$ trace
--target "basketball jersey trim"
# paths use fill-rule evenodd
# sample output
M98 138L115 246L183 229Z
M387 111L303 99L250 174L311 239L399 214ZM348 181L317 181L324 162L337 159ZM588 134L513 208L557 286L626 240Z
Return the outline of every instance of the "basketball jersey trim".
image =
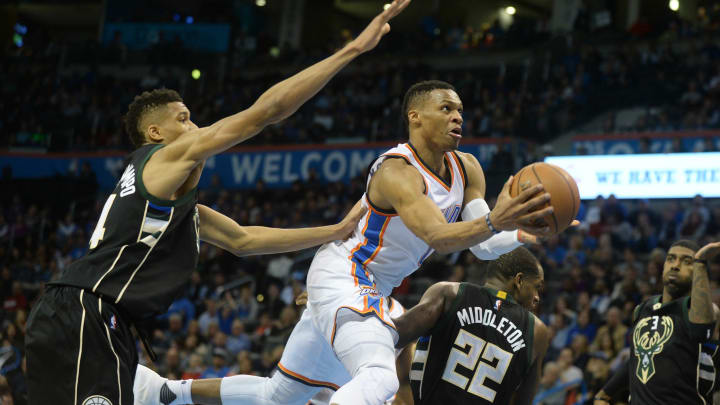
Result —
M464 189L467 185L467 173L463 162L459 155L454 151L452 151L451 154L455 160L459 168L462 175L462 178Z
M115 304L119 303L123 296L125 292L132 282L135 276L145 263L148 257L152 252L157 243L162 237L166 232L167 228L173 219L174 207L171 211L168 219L164 229L161 230L159 236L155 237L156 241L149 248L139 265L135 269L124 286L121 290L116 299Z
M534 328L536 316L533 313L528 311L529 312L528 321L528 341L527 345L528 361L528 367L532 366L533 361L534 343Z
M371 211L379 215L385 216L389 217L398 216L397 212L394 210L388 210L378 207L371 201L369 197L366 192L365 198Z
M176 200L166 200L158 198L149 193L142 180L142 176L144 168L147 162L154 153L165 146L164 144L158 144L152 148L142 160L135 173L136 179L136 183L140 192L140 195L151 203L165 207L173 207L182 205L192 200L195 195L198 187L196 186Z
M383 297L378 300L369 306L367 295L365 297L365 310L360 310L350 306L341 306L337 308L333 322L333 328L331 334L331 346L334 346L334 340L337 328L337 318L338 314L341 309L346 309L350 310L360 316L365 317L370 316L374 316L378 318L383 324L397 331L396 327L392 324L386 321L383 317L382 305ZM380 308L379 313L376 307Z
M443 155L443 160L447 168L450 172L451 179L449 183L447 182L440 176L432 170L429 167L416 152L414 146L409 142L404 144L410 151L416 160L423 169L441 185L448 191L450 191L454 180L454 171L452 170L452 166L446 154Z
M311 379L300 374L292 371L288 369L280 363L278 363L278 371L287 377L303 384L308 385L314 387L319 387L328 388L337 391L339 388L339 386L333 383L316 380Z
M349 258L353 263L352 271L356 286L359 284L356 272L356 264L361 266L364 271L367 269L367 265L373 261L382 248L384 236L388 226L393 216L374 212L367 213L366 222L362 234L364 237L364 241L359 243L351 252ZM374 283L361 285L374 286ZM369 280L360 280L369 283Z
M396 210L392 209L384 209L377 206L371 201L368 194L369 192L369 183L366 189L365 198L368 203L369 207L377 213L381 215L394 216L398 215ZM410 166L414 167L411 162L407 156L401 154L391 153L387 153L380 156L380 157L393 158L401 158L405 160ZM429 186L424 176L421 176L423 180L424 187L423 194L427 195L429 191ZM383 161L380 165L382 165Z

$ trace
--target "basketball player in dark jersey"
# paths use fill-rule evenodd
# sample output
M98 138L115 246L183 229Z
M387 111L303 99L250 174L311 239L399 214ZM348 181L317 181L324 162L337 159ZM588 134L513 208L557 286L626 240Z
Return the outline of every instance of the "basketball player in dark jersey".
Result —
M595 396L595 405L602 405L621 398L629 391L631 404L647 405L660 404L706 405L712 403L712 393L715 387L718 350L716 329L714 342L712 341L717 309L712 303L707 272L707 260L720 253L720 242L709 244L700 249L694 241L680 240L671 245L665 260L663 274L663 294L649 298L634 309L630 358Z
M452 404L530 404L537 388L541 364L550 340L550 330L529 311L537 305L544 280L543 270L536 258L526 248L520 247L488 263L486 284L482 286L470 283L441 282L430 287L423 296L420 303L395 320L400 335L396 347L403 347L418 338L410 375L415 405L447 403Z
M358 205L339 225L310 229L279 230L260 227L242 227L229 218L197 202L196 188L206 159L252 137L266 126L285 119L322 88L332 77L357 56L374 48L389 29L388 21L408 5L410 0L395 0L389 8L375 18L360 35L335 54L269 89L248 109L200 129L190 119L190 112L176 92L163 89L145 93L135 98L127 113L126 127L137 150L130 155L125 172L105 204L89 243L89 253L71 265L58 280L50 284L30 315L26 340L29 405L113 405L133 403L133 380L138 358L135 341L130 329L131 324L142 333L144 322L166 311L172 301L181 296L198 261L199 240L203 240L238 255L272 253L296 250L343 238L354 228L362 213Z

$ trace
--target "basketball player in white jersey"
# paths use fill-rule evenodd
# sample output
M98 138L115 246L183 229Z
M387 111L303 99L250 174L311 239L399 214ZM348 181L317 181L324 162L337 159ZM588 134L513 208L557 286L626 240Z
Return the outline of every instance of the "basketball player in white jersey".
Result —
M397 393L386 401L385 405L412 405L413 401L412 391L410 387L410 383L409 376L415 344L411 343L401 349L396 349L396 361L397 375L400 383L400 387ZM331 388L324 388L319 392L309 401L308 405L329 405L330 399L334 392ZM406 311L402 304L392 297L388 297L389 305L389 314L391 318L395 319L403 315ZM346 381L350 380L349 374ZM304 293L306 299L308 294Z
M160 388L160 403L167 405L196 403L233 405L238 404L306 404L322 387L336 390L329 403L334 405L365 404L381 405L398 391L394 349L397 334L389 314L388 297L394 287L416 270L433 251L448 253L468 248L481 259L491 260L522 245L518 230L529 239L549 234L548 227L536 221L552 213L552 207L538 208L551 198L539 185L528 188L513 199L508 192L512 177L505 184L492 211L484 200L485 180L482 168L473 155L456 152L462 135L462 103L452 85L438 81L417 83L408 90L403 105L403 112L409 131L409 142L398 146L381 155L371 166L364 201L369 210L350 239L327 244L320 248L311 265L307 282L309 299L307 308L290 336L276 373L270 378L242 375L210 380L186 381L169 381ZM345 378L348 374L352 377L347 384Z
M162 387L166 380L148 367L138 364L133 388L134 398L134 405L154 405L158 403L158 393L152 387ZM386 405L411 405L413 401L412 392L409 383L410 368L415 345L412 343L403 349L396 349L398 377L401 383L401 387L397 394L386 401ZM309 401L307 405L328 405L334 390L329 388L323 388ZM396 300L389 296L390 308L389 306L390 316L394 319L400 317L407 310ZM304 292L294 300L297 305L304 306L307 302L307 292ZM348 373L345 381L349 381L351 377Z

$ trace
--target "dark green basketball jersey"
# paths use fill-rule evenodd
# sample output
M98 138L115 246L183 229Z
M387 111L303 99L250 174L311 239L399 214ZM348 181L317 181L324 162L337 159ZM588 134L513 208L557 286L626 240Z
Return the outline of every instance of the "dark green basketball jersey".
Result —
M195 189L174 201L161 200L149 195L142 182L142 172L146 162L163 145L144 145L128 156L128 163L120 180L106 201L95 229L90 239L88 254L72 263L53 284L73 286L85 289L115 304L136 322L165 312L173 301L182 295L197 264L199 245L199 218L196 206L197 194Z
M717 355L717 346L709 341L712 326L700 333L705 336L694 336L688 315L690 297L680 298L662 305L660 296L655 296L639 305L635 317L636 321L632 331L632 351L629 362L631 404L649 405L662 404L703 405L712 404L711 394L715 388L716 372L714 359Z
M507 404L515 391L530 371L533 341L534 316L505 292L468 283L461 283L458 293L449 311L445 313L428 335L419 339L411 368L410 381L416 405L431 404Z

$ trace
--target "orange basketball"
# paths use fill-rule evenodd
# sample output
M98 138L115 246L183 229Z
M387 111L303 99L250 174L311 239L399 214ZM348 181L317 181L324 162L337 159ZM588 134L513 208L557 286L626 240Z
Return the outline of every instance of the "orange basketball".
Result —
M547 223L553 233L559 233L566 229L576 217L580 204L579 192L576 182L563 168L547 163L540 162L531 164L523 168L514 176L510 191L512 197L516 196L522 191L539 183L543 184L544 190L552 196L548 204L553 206L554 213L540 220ZM546 205L537 209L543 209Z

